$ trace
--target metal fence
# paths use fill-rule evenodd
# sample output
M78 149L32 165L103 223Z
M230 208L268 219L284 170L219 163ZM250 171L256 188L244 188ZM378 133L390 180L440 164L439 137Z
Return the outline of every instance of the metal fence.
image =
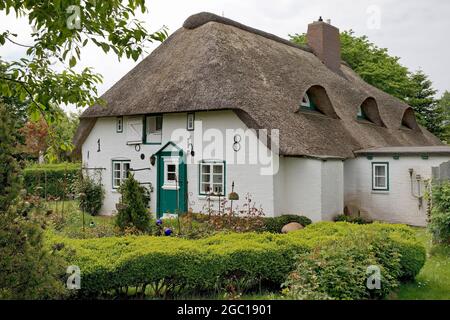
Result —
M438 167L432 167L432 177L434 182L450 181L450 161L448 162L443 163Z

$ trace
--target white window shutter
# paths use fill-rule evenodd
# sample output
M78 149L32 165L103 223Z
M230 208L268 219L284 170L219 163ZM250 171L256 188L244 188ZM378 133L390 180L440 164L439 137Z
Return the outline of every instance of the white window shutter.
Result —
M127 144L140 144L142 143L143 131L143 122L142 118L139 118L135 117L133 118L129 118L127 122Z

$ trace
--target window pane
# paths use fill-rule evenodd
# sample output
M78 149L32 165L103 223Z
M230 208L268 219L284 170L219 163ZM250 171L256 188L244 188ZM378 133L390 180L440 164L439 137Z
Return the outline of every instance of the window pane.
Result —
M214 173L222 173L222 170L223 166L221 165L214 165L213 170Z
M201 193L205 194L209 192L210 188L210 187L209 183L201 183L201 187L200 189Z
M156 117L155 118L155 130L156 132L160 132L162 129L162 116L158 116Z
M114 170L116 170L120 171L120 167L121 167L119 162L115 162L114 165Z
M213 178L213 183L220 183L220 185L223 181L223 179L222 175L214 175Z
M130 163L123 163L123 170L122 179L125 179L129 177Z
M168 172L167 175L167 180L170 181L175 181L176 179L176 174L171 172Z
M167 165L167 172L172 172L172 173L176 172L176 165L174 164L171 164Z
M375 186L378 188L385 188L386 186L386 179L383 177L376 177L375 180Z
M203 164L202 167L202 173L208 173L209 175L210 171L210 165L207 165Z
M210 182L210 175L208 174L202 174L201 177L201 182L208 183Z
M386 167L384 166L375 166L375 176L382 176L384 177L386 173Z
M213 191L215 193L222 194L222 185L220 184L214 184L213 187L214 188Z

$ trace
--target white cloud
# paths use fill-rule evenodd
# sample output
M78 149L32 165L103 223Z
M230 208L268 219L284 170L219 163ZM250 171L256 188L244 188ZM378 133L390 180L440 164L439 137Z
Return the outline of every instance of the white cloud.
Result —
M450 90L450 81L448 75L450 71L450 44L447 33L450 32L450 2L437 0L424 1L420 0L364 0L360 1L342 0L317 0L312 2L304 0L195 0L148 0L149 13L138 17L145 21L151 30L156 30L165 25L169 27L170 34L181 27L185 19L192 14L204 11L216 13L285 38L290 34L306 32L307 24L321 16L332 19L332 23L342 30L352 29L359 35L368 35L369 39L381 47L387 47L391 54L401 57L401 62L412 70L421 69L430 76L438 91ZM83 53L79 67L91 66L104 77L104 83L99 86L99 91L103 93L138 63L128 60L123 60L119 63L113 54L105 55L95 47L88 47ZM9 29L19 34L20 42L29 43L31 30L25 18L17 20L14 15L6 16L0 13L0 32ZM381 14L380 29L367 29L367 10L368 6L379 6ZM25 50L10 45L1 48L0 56L11 59L20 57Z

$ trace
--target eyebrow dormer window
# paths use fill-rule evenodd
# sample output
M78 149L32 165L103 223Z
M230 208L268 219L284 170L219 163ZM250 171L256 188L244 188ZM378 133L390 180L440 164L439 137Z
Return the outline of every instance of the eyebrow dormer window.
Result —
M384 123L380 115L380 114L377 102L373 97L367 97L362 103L359 107L358 107L356 116L357 120L359 120L365 122L369 122L376 125L380 126L385 127Z
M368 121L369 120L365 113L362 109L363 108L359 107L357 115L357 119L360 120L364 120Z
M301 109L305 110L316 111L317 111L317 109L315 105L306 92L302 99L301 104Z
M332 104L324 87L318 85L314 85L309 88L303 95L297 107L297 112L302 112L303 110L306 114L319 115L324 115L336 119L340 119L336 113ZM299 96L297 99L301 98Z

